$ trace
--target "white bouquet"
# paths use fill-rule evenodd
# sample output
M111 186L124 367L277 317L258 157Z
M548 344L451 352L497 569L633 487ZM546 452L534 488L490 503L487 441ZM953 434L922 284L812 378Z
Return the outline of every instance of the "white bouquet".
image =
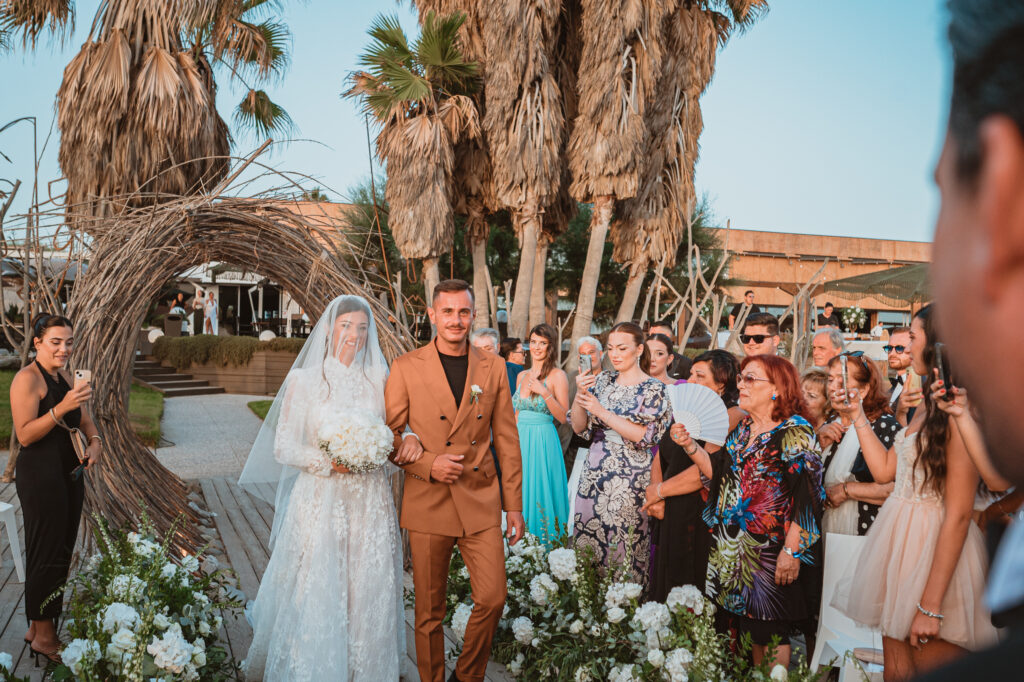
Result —
M383 466L393 448L393 433L376 413L361 409L348 409L323 421L317 433L319 447L334 465L344 467L354 473L365 473Z
M843 310L842 317L842 321L844 326L848 332L854 332L858 329L866 324L867 320L867 316L864 310L859 306L852 306Z

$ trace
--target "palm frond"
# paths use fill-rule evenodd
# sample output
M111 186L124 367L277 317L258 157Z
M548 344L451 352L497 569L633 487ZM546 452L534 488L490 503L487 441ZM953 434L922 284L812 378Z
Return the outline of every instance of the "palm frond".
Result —
M295 123L284 109L270 99L265 91L250 89L238 106L233 117L233 121L239 128L251 130L260 137L285 137L291 135L295 129Z
M39 36L49 31L61 41L73 32L74 24L74 8L71 0L0 0L0 48L6 40L8 46L15 35L20 34L23 46L35 49Z
M396 15L379 15L372 23L368 33L380 46L390 48L398 57L399 61L405 62L411 59L412 55L408 45L407 39ZM370 66L361 60L362 65Z
M443 89L456 89L464 92L469 91L478 72L477 63L465 60L460 48L459 31L465 20L465 15L460 12L440 17L432 11L427 13L420 36L416 41L413 48L417 62L422 64L429 80L438 83Z
M286 25L268 20L255 25L241 19L231 22L230 36L225 45L224 53L220 58L229 62L236 69L253 71L259 78L266 78L271 75L282 75L288 64L288 49L291 39L291 33Z
M769 11L768 0L711 0L704 3L707 9L727 9L734 23L742 30L749 28L762 16Z

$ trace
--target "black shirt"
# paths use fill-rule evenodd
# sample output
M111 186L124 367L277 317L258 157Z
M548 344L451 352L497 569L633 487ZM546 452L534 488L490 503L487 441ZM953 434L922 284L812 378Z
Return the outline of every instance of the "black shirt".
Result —
M462 400L468 373L468 353L460 356L452 356L439 353L440 360L457 407L461 405Z
M842 326L838 316L833 311L833 314L827 317L823 313L818 315L817 322L818 326L829 326L839 328Z
M735 304L730 313L733 317L738 317L742 308L745 303L741 302L736 304ZM749 311L749 315L760 313L761 311L760 307L756 304L752 304Z

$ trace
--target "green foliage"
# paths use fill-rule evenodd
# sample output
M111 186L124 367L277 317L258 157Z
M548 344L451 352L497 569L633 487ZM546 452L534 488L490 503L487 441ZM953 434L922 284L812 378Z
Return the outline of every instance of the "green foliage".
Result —
M298 353L304 343L304 339L288 338L276 338L269 341L261 341L252 337L199 335L187 337L161 337L154 343L153 356L159 361L180 370L188 369L193 363L198 364L209 363L221 366L246 366L257 351L281 351Z
M135 384L130 388L129 405L129 418L132 429L147 446L154 447L158 445L161 435L161 420L164 409L164 395L158 391Z
M247 403L248 408L258 417L262 420L265 420L267 414L273 402L272 400L260 400Z

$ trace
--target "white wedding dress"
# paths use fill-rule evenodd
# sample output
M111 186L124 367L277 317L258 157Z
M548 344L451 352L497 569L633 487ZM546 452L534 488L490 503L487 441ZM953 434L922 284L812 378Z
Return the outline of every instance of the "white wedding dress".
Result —
M374 406L383 390L359 366L348 367L328 356L320 366L292 370L283 393L273 448L278 463L299 470L283 508L276 509L273 551L252 610L254 639L243 667L246 679L273 681L393 681L399 678L405 658L405 633L402 573L402 548L387 467L366 474L337 474L315 442L316 425L347 408Z

